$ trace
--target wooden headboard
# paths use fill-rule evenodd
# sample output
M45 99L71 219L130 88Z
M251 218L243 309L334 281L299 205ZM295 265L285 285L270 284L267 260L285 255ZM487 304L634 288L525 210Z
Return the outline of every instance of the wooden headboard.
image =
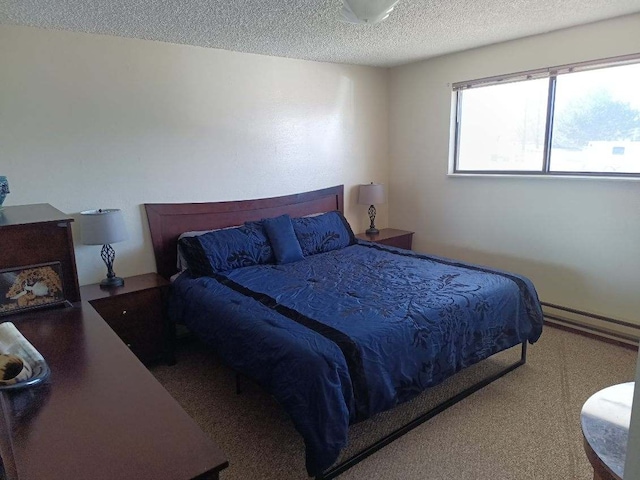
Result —
M214 229L240 225L247 221L253 221L285 214L296 217L336 210L344 214L344 185L285 196L251 200L203 203L145 204L158 273L166 279L177 272L177 238L184 232Z

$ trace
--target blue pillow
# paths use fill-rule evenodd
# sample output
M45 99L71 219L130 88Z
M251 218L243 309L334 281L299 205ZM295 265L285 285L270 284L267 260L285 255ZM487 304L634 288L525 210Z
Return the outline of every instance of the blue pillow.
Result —
M312 255L342 248L356 243L356 239L347 221L341 213L337 211L333 211L317 216L296 218L292 219L293 227L304 256Z
M214 273L226 271L237 268L275 262L273 252L262 225L258 222L250 222L240 227L214 231L193 237L184 237L179 240L179 245L186 259L190 271L197 276L209 276Z
M304 258L301 248L292 225L291 218L286 214L278 217L261 220L272 247L277 263L282 264L298 261Z

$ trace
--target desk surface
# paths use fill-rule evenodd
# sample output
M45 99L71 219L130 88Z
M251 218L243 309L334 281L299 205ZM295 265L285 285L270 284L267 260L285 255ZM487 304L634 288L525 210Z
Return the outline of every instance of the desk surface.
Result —
M217 473L228 465L225 456L136 358L88 303L71 307L2 318L13 323L43 355L52 370L50 380L44 385L20 391L0 393L4 422L0 421L0 449L8 478L64 480L77 478L106 479L167 480L190 479L206 473L217 479Z
M581 421L586 453L594 469L597 478L618 480L623 477L634 389L634 381L605 388L591 396L584 405L581 414Z

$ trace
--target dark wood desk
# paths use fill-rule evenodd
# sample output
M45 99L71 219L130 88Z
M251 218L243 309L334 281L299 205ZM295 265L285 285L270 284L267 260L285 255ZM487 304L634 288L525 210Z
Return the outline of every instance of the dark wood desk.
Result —
M584 405L581 414L581 420L585 451L594 471L594 480L622 480L626 458L627 444L634 390L634 381L623 384L615 385L604 389L591 396Z
M146 369L88 303L58 310L40 311L18 316L3 317L3 321L12 321L29 341L43 354L52 371L50 380L44 385L20 391L0 393L4 421L0 421L0 451L8 478L24 480L119 479L144 480L217 479L219 471L229 466L225 456Z

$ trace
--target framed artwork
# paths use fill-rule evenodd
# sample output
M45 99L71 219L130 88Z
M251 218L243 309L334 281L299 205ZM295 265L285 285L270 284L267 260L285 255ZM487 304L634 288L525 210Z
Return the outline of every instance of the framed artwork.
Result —
M48 263L0 270L0 316L17 313L28 310L66 303L63 286L60 261Z

